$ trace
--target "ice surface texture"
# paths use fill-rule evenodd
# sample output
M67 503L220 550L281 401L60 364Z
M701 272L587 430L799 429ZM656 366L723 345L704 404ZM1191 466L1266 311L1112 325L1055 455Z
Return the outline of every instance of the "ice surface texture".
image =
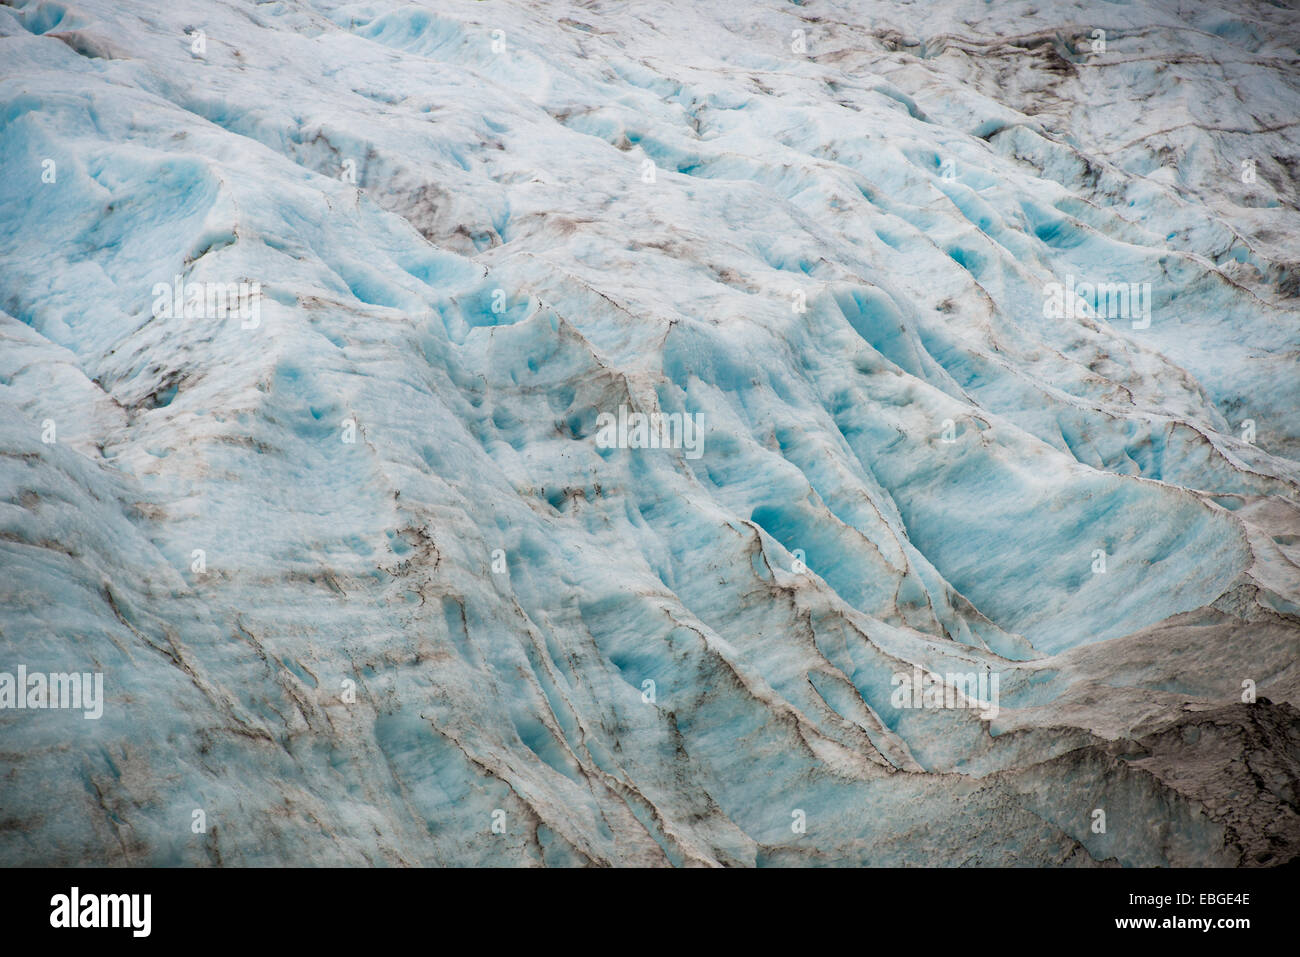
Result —
M1271 2L526 2L13 0L0 20L0 671L102 671L106 712L0 710L0 864L1070 864L1272 864L1300 854L1300 411L1299 18ZM1000 675L1000 712L893 706L894 676L917 670ZM704 451L600 447L596 419L619 410L699 415ZM155 286L260 283L257 323L225 315L155 316ZM1142 312L1050 308L1050 283L1136 285Z

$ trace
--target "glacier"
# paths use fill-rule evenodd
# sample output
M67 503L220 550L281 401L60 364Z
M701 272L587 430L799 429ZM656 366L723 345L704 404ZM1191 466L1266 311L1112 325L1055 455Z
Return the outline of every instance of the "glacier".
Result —
M6 0L0 27L0 672L103 674L103 717L68 708L0 707L0 863L76 865L805 865L1260 866L1300 857L1300 19L1282 3L762 0L717 6L674 0L364 0ZM996 676L997 708L900 696L900 681ZM661 443L628 439L633 418L676 425Z

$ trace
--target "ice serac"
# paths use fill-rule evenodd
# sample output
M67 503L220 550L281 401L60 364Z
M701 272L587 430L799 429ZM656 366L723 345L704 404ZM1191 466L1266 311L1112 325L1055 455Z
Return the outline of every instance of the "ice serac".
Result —
M1271 2L956 3L433 2L12 0L0 14L0 670L103 672L105 713L0 709L0 864L786 865L790 864L1265 865L1300 855L1300 196L1300 21ZM598 417L621 410L699 416L702 454L597 443ZM998 676L1000 707L897 707L898 680L920 674ZM257 316L158 311L156 285L258 284Z

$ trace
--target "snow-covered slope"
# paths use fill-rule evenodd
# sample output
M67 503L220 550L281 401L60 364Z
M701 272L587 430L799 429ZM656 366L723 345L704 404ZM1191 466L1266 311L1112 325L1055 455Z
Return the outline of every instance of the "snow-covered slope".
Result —
M104 673L104 712L0 710L0 862L174 864L1271 864L1300 854L1300 200L1300 17L1272 2L622 2L10 0L0 23L0 671ZM998 676L998 708L899 707L898 684L917 673ZM609 448L601 424L621 411L698 416L699 447ZM186 290L246 283L245 311L166 309L177 276Z

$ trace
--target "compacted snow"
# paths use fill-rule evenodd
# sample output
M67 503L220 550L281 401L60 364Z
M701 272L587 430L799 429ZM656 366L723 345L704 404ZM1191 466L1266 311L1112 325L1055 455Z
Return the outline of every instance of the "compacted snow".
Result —
M102 712L9 706L0 711L0 862L74 864L1273 864L1300 854L1300 16L1271 2L593 2L246 0L5 0L0 31L0 672L103 674Z

